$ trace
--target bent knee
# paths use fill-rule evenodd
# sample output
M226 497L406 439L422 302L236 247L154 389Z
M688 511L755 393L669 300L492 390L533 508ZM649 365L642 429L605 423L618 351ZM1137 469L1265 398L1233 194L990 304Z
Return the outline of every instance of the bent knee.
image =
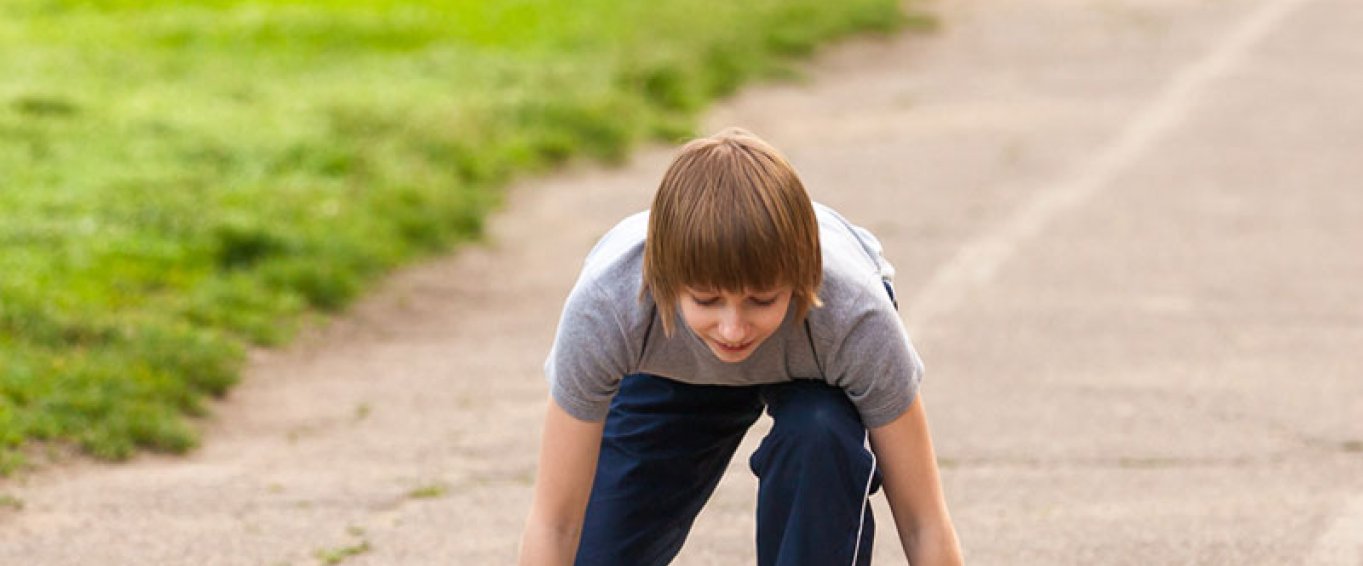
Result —
M852 442L857 446L861 445L865 430L859 414L842 389L820 383L797 383L780 385L780 390L769 396L769 409L774 421L773 434L797 440L801 445L813 447Z

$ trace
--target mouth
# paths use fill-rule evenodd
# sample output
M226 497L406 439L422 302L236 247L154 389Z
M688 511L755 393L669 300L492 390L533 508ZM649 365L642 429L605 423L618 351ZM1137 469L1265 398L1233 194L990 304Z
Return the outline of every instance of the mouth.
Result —
M716 348L724 352L734 353L743 352L752 346L752 341L734 344L716 340L711 340L712 344L714 344Z

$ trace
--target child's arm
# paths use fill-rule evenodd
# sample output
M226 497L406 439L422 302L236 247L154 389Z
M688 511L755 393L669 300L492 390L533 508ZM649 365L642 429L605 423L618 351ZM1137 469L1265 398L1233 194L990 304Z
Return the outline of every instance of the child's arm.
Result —
M520 566L571 565L575 558L586 507L595 472L604 423L581 421L571 416L552 399L549 403L542 437L537 481L529 518L522 538Z
M906 556L913 566L961 565L963 560L959 542L948 512L942 490L921 394L904 414L887 424L869 431L872 447L882 472L883 484Z

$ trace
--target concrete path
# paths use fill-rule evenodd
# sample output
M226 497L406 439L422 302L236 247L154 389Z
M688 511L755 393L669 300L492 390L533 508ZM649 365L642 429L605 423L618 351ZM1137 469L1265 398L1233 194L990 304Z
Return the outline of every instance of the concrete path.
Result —
M787 152L816 197L880 234L899 270L905 317L930 369L924 389L952 510L971 564L1363 564L1363 103L1363 5L1353 0L963 0L936 4L945 28L935 35L853 43L830 51L813 65L809 84L752 88L707 117L707 131L735 123L756 131ZM349 315L285 351L256 353L246 380L216 409L201 450L186 458L147 457L115 466L76 462L0 484L24 509L0 509L0 564L315 564L320 553L351 554L345 564L510 564L529 499L545 387L539 372L562 300L589 245L620 216L644 208L672 150L643 151L625 168L607 171L583 168L518 187L485 245L398 274ZM743 468L766 423L755 428L677 564L751 564L753 480ZM879 497L877 564L903 563L888 513Z

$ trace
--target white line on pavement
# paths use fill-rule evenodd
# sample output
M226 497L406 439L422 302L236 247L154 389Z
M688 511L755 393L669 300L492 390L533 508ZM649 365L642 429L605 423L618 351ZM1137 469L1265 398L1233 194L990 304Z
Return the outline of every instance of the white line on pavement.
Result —
M1002 265L1022 243L1041 232L1047 224L1060 214L1083 203L1104 187L1182 120L1207 86L1231 69L1261 40L1293 12L1310 0L1266 1L1246 17L1206 56L1184 67L1157 97L1148 104L1100 154L1065 180L1040 192L1029 202L991 231L986 232L964 246L915 294L906 311L912 328L926 328L936 318L957 308L973 290L988 284ZM1363 566L1363 491L1349 497L1329 527L1319 536L1304 564L1324 566Z
M957 308L972 291L989 283L1000 267L1022 243L1038 234L1058 215L1085 202L1179 123L1207 86L1237 64L1251 48L1289 14L1308 0L1265 1L1244 19L1205 56L1183 67L1169 84L1092 160L1066 179L1042 190L1010 217L965 245L937 271L913 298L906 311L911 328L927 328L934 319Z

